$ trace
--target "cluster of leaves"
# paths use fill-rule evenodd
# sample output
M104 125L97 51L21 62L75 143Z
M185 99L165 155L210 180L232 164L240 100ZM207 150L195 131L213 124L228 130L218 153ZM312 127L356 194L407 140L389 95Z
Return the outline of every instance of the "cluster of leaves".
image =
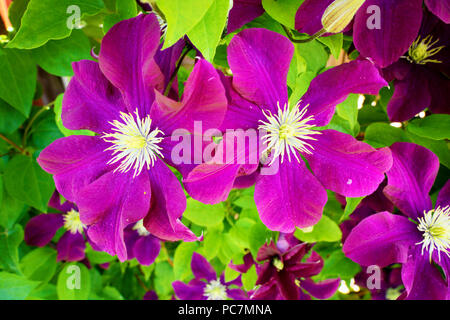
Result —
M203 233L205 241L190 243L165 243L155 263L148 267L139 265L136 259L121 263L113 256L87 248L88 269L83 263L57 262L54 245L41 248L27 246L24 242L24 227L32 216L48 211L47 204L55 188L52 177L43 171L36 162L36 157L42 149L58 138L75 134L92 134L84 131L72 131L63 127L61 120L62 93L57 98L48 93L44 83L51 77L67 81L73 74L71 62L83 59L92 59L91 50L98 51L102 37L116 22L136 16L141 9L134 0L15 0L8 11L14 29L0 44L0 192L0 299L141 299L148 290L155 290L160 299L170 299L173 293L172 282L176 280L187 281L193 277L189 266L193 252L198 252L207 258L218 272L225 271L226 281L235 278L238 273L228 267L229 262L242 263L243 256L250 251L254 257L260 246L271 239L276 240L278 234L267 229L261 222L254 204L252 189L233 191L227 201L217 205L204 205L190 198L182 221L197 234ZM379 97L365 97L363 105L360 96L352 95L341 104L328 127L357 137L375 147L389 146L396 141L411 142L424 146L434 152L443 164L439 178L448 176L450 157L447 140L450 136L450 117L445 115L432 115L407 122L396 128L390 124L386 114L386 106L393 92L393 86L383 89ZM230 0L194 0L172 1L160 0L156 2L167 23L164 47L169 47L186 34L202 54L219 69L226 70L228 66L226 56L227 45L235 33L224 34ZM348 198L344 208L330 191L322 220L311 230L297 230L295 236L302 241L316 243L315 249L325 260L324 268L317 280L338 277L348 282L362 269L342 254L340 223L348 218L360 202L362 198ZM330 66L330 56L339 61L343 51L355 58L358 53L352 50L352 38L338 34L304 43L295 43L295 52L288 75L290 101L295 102L305 93L312 79ZM281 25L294 29L295 12L302 2L297 0L263 0L264 14L243 27L261 27L286 35ZM71 273L65 272L74 264L78 265L82 273L82 290L68 290L65 284ZM79 29L67 29L68 8L74 4L81 9L82 24ZM242 278L245 289L250 290L256 285L256 271L253 266ZM181 67L179 74L180 86L190 71ZM353 298L338 293L334 298ZM62 235L58 231L53 243Z

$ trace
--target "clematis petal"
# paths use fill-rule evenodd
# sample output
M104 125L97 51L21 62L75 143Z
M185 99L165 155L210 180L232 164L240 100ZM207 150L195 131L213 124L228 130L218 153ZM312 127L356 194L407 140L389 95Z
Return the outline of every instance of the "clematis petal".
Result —
M56 233L58 229L62 227L64 223L63 216L62 214L40 214L30 219L25 227L24 235L24 239L27 245L34 246L42 247L49 243Z
M159 253L161 248L161 244L159 239L151 235L145 236L140 236L137 240L133 248L134 255L140 264L148 266L152 264L155 260Z
M420 29L422 18L422 0L366 0L356 15L353 27L354 33L354 42L357 49L363 57L370 57L378 65L383 68L389 66L400 58L409 48L417 36ZM370 8L379 8L374 12ZM374 25L369 28L369 23ZM379 25L375 25L378 21Z
M191 280L188 285L180 281L176 281L172 283L173 288L176 295L178 299L183 300L206 300L206 297L204 295L204 290L206 286L206 283L196 280Z
M265 11L262 5L262 0L234 0L232 8L229 13L227 29L227 32L230 33L240 28L249 22L262 15Z
M286 38L275 32L264 29L259 29L253 28L243 30L232 39L228 47L228 61L233 73L233 87L246 99L254 103L261 108L268 109L276 112L278 102L282 107L287 101L287 75L294 50L292 43Z
M99 56L99 62L100 68L103 73L113 85L121 91L124 100L129 112L134 112L138 107L142 116L148 114L154 99L154 89L160 91L164 90L164 77L158 65L154 59L155 52L158 48L160 40L160 27L157 19L154 14L148 14L146 15L138 15L137 17L119 22L110 29L103 39Z
M98 63L87 60L78 61L73 63L74 76L71 80L63 97L62 110L62 118L63 124L66 128L74 130L86 129L101 134L107 131L111 128L110 122L118 118L120 112L126 110L120 91L113 86L105 77L100 70Z
M340 278L336 279L329 279L321 281L315 282L313 280L309 279L302 280L300 283L301 288L305 290L314 297L318 299L327 299L331 297L336 292L340 285Z
M450 2L447 0L425 0L425 3L428 8L433 14L437 16L443 21L447 24L449 24L450 22Z
M323 28L322 24L321 19L324 13L327 8L334 0L305 0L301 5L297 11L295 19L295 29L302 33L306 33L312 35L318 32Z
M299 296L299 290L296 284L295 283L295 279L294 275L290 273L283 270L282 271L275 273L275 277L277 285L277 286L282 297L287 300L298 300Z
M158 300L158 296L155 291L151 290L147 292L146 292L145 296L144 294L143 300Z
M228 288L226 289L227 295L227 296L233 299L234 300L249 300L248 296L247 295L244 291L240 289L234 288L232 289Z
M83 235L78 232L74 234L68 231L63 234L63 235L58 241L56 250L57 249L58 254L57 257L57 261L82 261L85 257L85 251L86 247L85 242Z
M182 52L185 45L184 40L180 40L172 46L161 51L163 44L160 44L155 54L154 58L161 71L164 76L164 89L169 84L170 78L175 70L177 62L180 57ZM178 83L174 81L174 87L177 87Z
M98 178L109 170L113 170L114 166L108 166L107 163L111 158L111 154L103 151L109 147L99 136L70 136L58 139L45 148L40 154L37 160L40 165L44 170L53 175L57 190L67 200L74 202L77 194L82 188Z
M440 206L442 208L447 206L450 205L450 180L448 180L444 186L440 191L436 202L436 208Z
M197 121L201 123L203 131L212 128L217 128L222 124L227 107L227 100L222 82L217 72L210 63L203 59L197 62L185 86L183 97L181 102L177 102L155 91L156 98L156 102L152 107L151 114L151 118L155 120L155 125L163 131L166 136L170 136L175 129L185 129L190 132L194 132L194 122Z
M384 179L384 173L392 166L392 159L390 151L387 147L377 150L365 143L358 141L350 135L333 130L323 130L321 135L317 135L317 140L310 143L314 149L311 154L304 154L314 174L324 187L347 197L359 197L368 195L376 191L379 185Z
M217 279L217 275L215 271L208 261L201 255L195 252L194 252L192 256L191 264L191 268L194 275L197 280L202 279L206 280L209 282Z
M186 207L186 197L180 183L173 172L167 166L162 160L158 159L149 171L151 190L151 203L149 211L144 220L144 225L150 233L163 240L175 241L179 240L190 241L195 241L199 239L185 226L180 221L182 215Z
M127 225L137 222L145 216L149 210L150 198L150 183L148 175L144 173L133 178L133 173L108 172L82 189L77 195L76 202L79 208L81 221L85 224L89 226L88 233L89 238L102 250L112 255L117 255L120 261L127 261L127 252L124 240L124 230Z
M255 187L255 202L262 221L270 230L279 231L287 233L293 232L296 227L305 228L316 224L322 216L322 212L327 199L326 191L313 175L309 171L306 167L303 161L299 162L293 159L293 162L285 162L280 165L277 173L270 175L261 175L257 181Z
M429 150L421 146L415 144L402 142L398 142L393 144L390 148L392 152L393 164L391 168L387 173L388 183L384 190L384 194L405 214L414 219L422 215L424 211L432 210L432 205L429 193L439 170L439 158Z
M250 300L276 300L278 295L278 289L275 280L273 280L270 282L260 286L252 295Z
M405 217L392 214L388 212L381 212L368 217L358 224L351 232L344 243L343 250L344 254L352 260L364 266L375 265L383 267L393 263L405 263L408 255L408 248L416 243L421 241L421 236L415 224L411 222Z
M68 201L63 201L65 202L61 203L60 194L56 191L55 191L49 201L48 206L59 211L63 213L65 213L71 210L72 209L76 209L76 208L75 204Z
M312 80L306 93L301 99L301 107L307 106L308 110L306 117L310 115L314 116L314 125L319 127L328 125L335 111L335 107L346 99L350 93L369 94L376 95L382 87L389 85L382 77L376 67L369 60L356 60L330 69L320 74Z

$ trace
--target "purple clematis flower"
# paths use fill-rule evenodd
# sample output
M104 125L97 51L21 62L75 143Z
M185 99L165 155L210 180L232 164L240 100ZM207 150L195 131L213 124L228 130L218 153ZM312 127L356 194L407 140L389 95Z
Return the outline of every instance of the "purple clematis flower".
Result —
M439 195L434 210L428 194L436 177L439 167L439 160L432 152L425 148L411 143L397 142L391 146L393 158L393 166L387 173L388 183L384 190L385 195L407 216L395 215L386 211L367 217L354 228L344 243L343 250L346 256L363 266L376 265L384 267L394 263L402 263L402 278L407 294L407 299L449 299L450 253L450 182L446 183ZM447 284L433 263L434 262L442 268L447 278Z
M128 258L124 238L124 228L143 219L146 229L160 239L193 241L197 238L180 220L186 206L186 198L180 182L166 164L171 164L172 143L170 138L173 131L180 128L192 131L193 119L203 121L203 127L217 127L222 123L227 104L224 88L214 67L205 60L198 60L186 84L184 93L180 102L162 95L168 76L161 70L171 70L171 67L161 67L160 63L174 62L172 50L168 59L160 58L165 53L159 51L161 34L158 22L154 14L149 14L122 21L111 28L102 41L98 62L84 60L73 64L74 75L64 96L62 115L63 124L70 129L86 129L96 132L96 136L71 136L58 139L41 152L38 161L42 168L53 175L57 190L68 200L77 203L82 223L89 225L88 236L100 249L118 257L122 262Z
M199 254L194 252L191 262L191 268L195 278L187 284L180 281L176 281L172 283L176 296L182 300L225 300L229 299L238 300L247 300L248 298L246 293L241 289L242 285L241 278L240 276L234 280L226 283L224 273L218 279L214 269L204 257Z
M80 217L76 206L72 203L67 201L62 204L60 202L59 195L56 191L51 198L48 206L61 212L55 213L41 214L34 217L29 220L25 228L25 241L28 245L42 247L46 246L52 239L60 228L67 229L59 239L56 246L57 254L57 261L80 261L85 259L86 242L85 237L86 226L80 221Z
M450 48L448 47L450 43L450 25L444 23L431 14L426 14L424 17L421 30L418 37L411 46L406 57L401 59L383 70L383 75L388 82L393 81L394 85L394 94L387 106L387 112L390 120L400 122L405 121L410 119L427 107L433 113L450 113L450 109L447 104L450 99L450 81L448 77L450 74Z
M320 220L327 197L325 188L349 197L365 196L375 191L384 178L384 172L390 168L392 160L388 148L377 150L349 135L333 130L314 130L328 124L333 116L336 105L344 101L350 93L361 93L376 94L386 83L372 63L366 60L351 62L326 71L315 78L299 104L288 107L287 75L293 52L293 45L288 39L277 33L263 29L245 29L232 39L228 48L228 60L234 77L224 79L229 97L229 108L222 127L223 132L230 129L236 130L231 134L225 134L217 150L228 150L227 145L236 138L245 140L245 130L259 130L268 132L262 138L265 143L265 150L256 150L247 144L234 152L234 159L224 161L221 157L228 152L217 152L212 161L199 165L185 177L184 184L189 194L199 201L210 204L224 201L232 188L243 188L255 184L255 202L262 221L271 230L291 233L298 227L304 228L314 225ZM272 157L271 163L258 166L258 162L268 158ZM306 158L313 173L309 171L302 157ZM238 155L246 160L245 164L237 160ZM251 164L249 158L258 160Z
M228 17L227 32L230 33L240 28L249 22L253 20L262 15L265 11L262 4L262 0L233 0L233 5Z
M126 245L127 251L127 259L130 260L136 258L139 263L147 266L152 264L155 260L160 252L161 246L160 240L156 237L150 234L150 232L144 227L143 220L139 220L136 224L126 227L124 231L124 240Z
M261 286L251 296L251 300L310 300L312 296L318 299L327 299L333 295L339 287L340 279L329 279L322 281L316 282L311 279L312 276L319 274L323 266L323 260L316 252L312 251L310 256L306 260L302 262L302 260L311 249L312 245L305 243L301 243L291 236L291 240L287 241L282 240L279 245L272 242L269 244L265 244L258 250L257 261L266 261L262 266L257 265L257 270L258 278L256 284Z
M378 65L383 68L388 66L397 61L410 48L417 36L421 25L423 10L422 8L423 0L366 0L356 14L352 25L355 46L362 56L371 58ZM321 22L321 18L326 9L334 0L305 0L297 11L295 28L300 32L314 34L323 28ZM441 18L444 22L448 23L450 18L450 0L428 0L424 2L432 12Z

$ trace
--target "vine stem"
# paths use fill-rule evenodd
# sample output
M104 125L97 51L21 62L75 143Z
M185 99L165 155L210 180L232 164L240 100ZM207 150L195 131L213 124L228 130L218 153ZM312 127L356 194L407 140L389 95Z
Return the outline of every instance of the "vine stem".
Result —
M54 101L42 107L41 108L40 110L36 112L32 119L30 120L25 128L23 137L22 142L22 146L25 147L29 132L32 125L39 116L44 112L50 110L51 107L54 103Z
M308 38L304 39L295 39L291 32L287 27L282 24L281 24L288 38L294 43L306 43L314 40L326 33L326 29L322 29L313 35Z
M1 134L0 135L0 139L4 140L6 142L12 146L16 149L21 153L26 155L27 154L28 154L26 150L18 145L8 138Z

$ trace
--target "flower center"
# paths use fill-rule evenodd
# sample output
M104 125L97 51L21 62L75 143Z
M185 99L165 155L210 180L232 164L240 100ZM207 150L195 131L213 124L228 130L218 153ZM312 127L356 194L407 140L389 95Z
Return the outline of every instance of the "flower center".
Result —
M409 49L407 60L413 63L424 65L427 63L441 63L441 61L433 59L428 59L435 55L442 50L446 46L442 46L433 48L439 41L439 39L433 42L433 36L429 35L421 40L420 36L415 40Z
M272 261L272 263L275 267L278 270L276 271L280 271L283 270L284 266L283 260L282 262L279 258L275 257Z
M158 145L164 138L156 136L164 133L157 128L151 131L151 125L152 121L149 116L143 119L140 118L137 109L135 118L132 114L121 113L121 121L116 120L110 123L113 127L112 129L113 133L106 133L102 136L103 140L112 144L112 146L104 150L113 150L114 157L107 164L113 164L120 161L120 165L113 171L118 171L124 173L129 171L134 168L134 173L133 178L140 174L145 165L148 171L157 159L157 155L163 157L160 151L162 148Z
M80 233L82 233L83 230L86 226L81 222L79 212L73 209L63 215L64 223L64 227L73 234Z
M443 208L439 207L424 213L424 217L418 218L419 223L418 228L423 234L423 240L416 244L422 244L422 256L425 250L429 251L430 261L432 260L432 255L435 249L438 253L439 261L441 252L445 253L450 258L450 205Z
M226 287L222 284L221 284L219 280L212 280L211 282L207 284L204 290L204 296L207 297L207 300L226 300L228 297L226 291Z
M137 231L140 236L146 236L150 235L150 232L144 227L143 223L143 219L142 219L137 222L136 223L132 228L132 229Z
M297 155L297 151L311 154L314 149L306 140L317 140L312 136L322 133L311 129L315 126L309 123L315 120L313 116L304 117L307 111L307 106L300 110L298 104L290 110L286 103L283 110L278 103L278 111L275 115L270 112L263 112L267 119L267 121L260 120L261 124L258 128L266 130L267 134L263 138L268 145L262 153L273 152L273 156L270 165L281 155L281 162L283 162L286 153L290 163L291 159L291 152L298 161L300 161Z

